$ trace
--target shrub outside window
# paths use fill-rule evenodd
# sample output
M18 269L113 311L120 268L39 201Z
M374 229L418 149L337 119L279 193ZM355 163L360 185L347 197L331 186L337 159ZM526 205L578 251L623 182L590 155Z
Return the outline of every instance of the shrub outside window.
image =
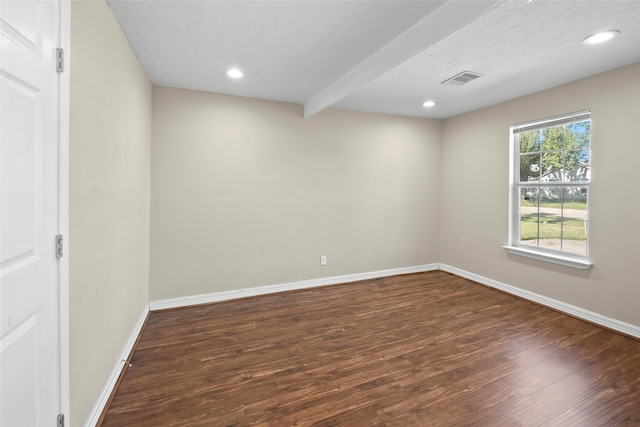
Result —
M511 126L512 162L511 228L510 245L552 255L587 258L589 254L588 209L591 174L591 121L590 112L582 112L559 117Z

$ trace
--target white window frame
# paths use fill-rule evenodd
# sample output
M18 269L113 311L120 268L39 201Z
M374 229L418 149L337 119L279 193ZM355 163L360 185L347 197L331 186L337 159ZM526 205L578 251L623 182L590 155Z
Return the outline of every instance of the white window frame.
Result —
M509 182L510 189L509 206L509 244L503 247L511 254L537 259L580 269L588 269L593 265L588 256L586 256L526 245L519 245L520 237L520 188L556 187L560 188L571 187L590 187L591 180L582 182L539 182L524 184L520 183L520 147L515 136L521 132L573 123L591 119L591 111L582 111L565 115L518 124L511 126L509 132L510 153ZM587 189L587 218L589 214L589 203L590 191ZM587 229L587 255L589 252L589 240L588 233L589 221L586 225Z

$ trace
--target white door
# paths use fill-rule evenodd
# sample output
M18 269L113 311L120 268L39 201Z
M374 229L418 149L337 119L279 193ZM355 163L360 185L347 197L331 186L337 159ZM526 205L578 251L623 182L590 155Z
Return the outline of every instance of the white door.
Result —
M5 427L32 426L54 426L60 409L58 279L59 270L55 246L58 223L58 189L59 77L55 67L56 49L60 35L60 4L52 1L14 1L0 0L0 93L1 97L0 118L0 180L0 320L1 324L0 347L0 426Z

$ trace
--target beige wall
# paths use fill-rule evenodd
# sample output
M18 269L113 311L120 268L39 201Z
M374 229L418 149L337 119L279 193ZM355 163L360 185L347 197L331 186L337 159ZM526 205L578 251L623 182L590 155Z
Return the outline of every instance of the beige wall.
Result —
M155 300L308 279L433 263L439 261L439 151L440 121L333 110L327 110L308 120L303 119L303 106L185 90L153 86L153 116L150 298ZM328 256L328 266L320 267L320 255Z
M441 196L441 262L449 265L636 325L640 325L640 141L638 130L640 118L640 63L519 99L443 121ZM508 243L508 179L509 125L581 110L592 110L592 184L590 192L590 248L594 266L590 270L582 271L508 254L501 246Z
M150 139L151 107L151 86L105 2L72 2L71 10L70 213L70 311L71 425L80 427L105 383L148 300Z

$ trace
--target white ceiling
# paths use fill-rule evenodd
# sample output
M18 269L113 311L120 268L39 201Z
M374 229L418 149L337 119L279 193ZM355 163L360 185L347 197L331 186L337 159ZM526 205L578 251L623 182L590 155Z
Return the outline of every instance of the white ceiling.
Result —
M575 1L549 0L469 1L173 1L108 0L114 14L153 84L304 104L306 118L328 107L430 118L446 118L640 61L640 0L614 1L607 0ZM603 45L585 46L581 41L589 35L607 29L621 30L619 37ZM440 83L463 70L481 73L480 78L458 88ZM238 67L246 73L242 80L232 80L224 73L229 67ZM420 104L427 99L435 99L437 105L429 110Z

